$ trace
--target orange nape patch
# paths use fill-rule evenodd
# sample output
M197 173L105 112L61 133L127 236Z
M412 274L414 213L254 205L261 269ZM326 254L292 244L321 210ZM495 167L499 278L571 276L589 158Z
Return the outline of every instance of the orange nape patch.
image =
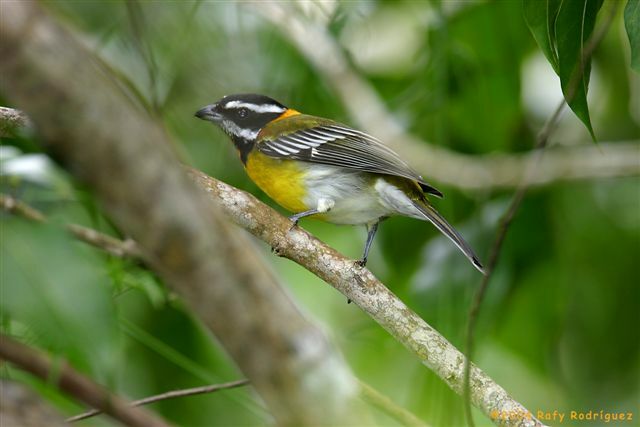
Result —
M293 109L287 109L287 110L275 119L272 121L276 121L284 119L288 117L289 117L301 114L301 113Z

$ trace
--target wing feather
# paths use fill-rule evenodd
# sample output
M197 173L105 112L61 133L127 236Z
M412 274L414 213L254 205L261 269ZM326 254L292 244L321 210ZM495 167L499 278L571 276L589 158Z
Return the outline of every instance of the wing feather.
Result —
M275 158L284 158L329 165L368 172L403 177L416 181L425 192L442 197L442 193L430 185L392 150L377 139L363 132L335 123L320 123L313 127L301 129L273 138L266 138L256 146L262 153Z

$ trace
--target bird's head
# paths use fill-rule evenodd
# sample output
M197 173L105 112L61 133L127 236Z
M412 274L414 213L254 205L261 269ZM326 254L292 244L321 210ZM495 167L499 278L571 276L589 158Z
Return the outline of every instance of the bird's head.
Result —
M268 123L281 116L288 111L287 107L267 96L255 94L236 94L226 96L214 103L206 106L196 112L195 116L201 119L210 121L216 124L231 137L233 141L238 147L245 144L252 144L256 139L261 129Z

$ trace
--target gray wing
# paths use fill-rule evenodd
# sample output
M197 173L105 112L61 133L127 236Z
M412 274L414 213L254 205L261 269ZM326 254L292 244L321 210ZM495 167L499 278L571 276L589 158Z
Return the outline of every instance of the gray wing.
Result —
M424 192L442 197L442 193L429 184L393 151L387 147L380 141L366 133L336 124L325 124L310 128L298 130L271 140L264 140L256 146L261 152L271 157L292 159L347 168L361 171L402 177L417 181Z

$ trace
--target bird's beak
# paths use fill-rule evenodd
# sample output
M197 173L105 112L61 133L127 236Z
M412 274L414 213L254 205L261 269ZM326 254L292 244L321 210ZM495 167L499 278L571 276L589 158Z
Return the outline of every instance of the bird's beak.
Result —
M216 123L220 121L222 117L216 110L217 104L212 104L204 107L199 110L195 113L195 117L199 118L203 120L211 121Z

